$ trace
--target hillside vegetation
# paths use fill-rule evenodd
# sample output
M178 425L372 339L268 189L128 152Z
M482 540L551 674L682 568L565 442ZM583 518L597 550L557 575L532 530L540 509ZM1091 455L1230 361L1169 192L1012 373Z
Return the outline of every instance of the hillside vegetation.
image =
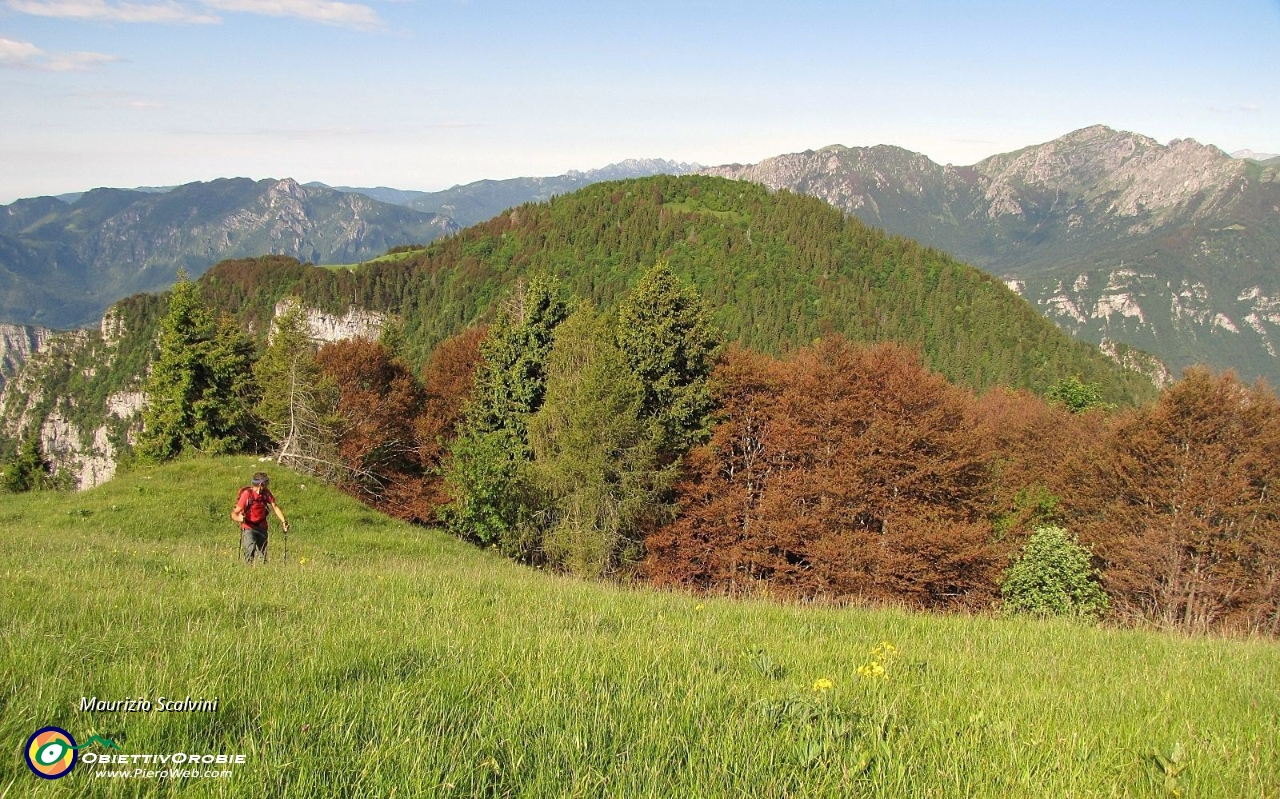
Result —
M246 567L237 561L238 534L227 516L237 488L262 466L255 458L193 459L128 473L93 491L75 495L47 492L7 497L0 509L0 735L11 747L0 761L0 795L121 796L180 793L195 796L830 796L834 797L1275 796L1280 777L1279 649L1274 642L1185 637L1036 621L791 606L663 593L568 579L521 567L432 531L395 522L305 478L272 466L273 489L294 524L286 558L277 534L268 566ZM159 780L97 777L85 761L59 781L40 785L25 766L17 744L45 724L63 726L83 742L95 733L116 742L124 753L203 751L247 755L227 779ZM216 713L91 713L78 710L81 698L163 697L218 698Z
M1089 345L1072 341L995 279L938 252L870 228L818 200L717 178L660 176L638 180L598 184L542 204L526 205L431 245L418 256L333 272L286 264L280 260L226 262L213 268L204 281L208 300L264 331L278 298L292 293L308 304L342 315L352 305L399 315L410 360L421 364L434 344L487 316L517 282L539 269L558 278L568 293L601 307L613 304L653 263L664 259L706 299L725 338L764 353L780 353L834 332L858 341L900 341L922 349L928 365L956 382L980 389L1001 383L1042 392L1059 379L1073 376L1099 385L1108 401L1132 403L1155 395L1147 378L1122 370Z

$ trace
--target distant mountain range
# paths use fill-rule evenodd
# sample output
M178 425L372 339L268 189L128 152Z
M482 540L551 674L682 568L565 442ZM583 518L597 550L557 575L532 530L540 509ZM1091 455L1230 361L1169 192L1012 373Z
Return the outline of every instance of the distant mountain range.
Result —
M1280 155L1264 153L1260 153L1247 149L1233 152L1230 154L1233 158L1253 160L1263 162L1280 159Z
M661 174L685 174L702 168L698 165L651 159L632 159L602 168L556 176L479 181L435 193L384 188L329 187L319 183L300 185L293 180L225 179L179 186L106 189L21 200L0 208L0 323L36 324L59 329L95 323L111 303L132 293L168 288L180 267L195 277L223 259L279 253L319 264L352 263L373 258L396 246L426 243L441 235L491 218L509 207L568 193L596 182Z
M1280 164L1233 158L1216 148L1181 139L1164 146L1147 137L1095 125L1047 143L995 156L968 167L940 166L924 156L895 147L852 148L837 146L772 158L757 164L716 167L706 172L817 196L870 224L944 250L999 276L1066 330L1095 343L1122 342L1155 354L1176 371L1195 362L1236 369L1245 378L1263 377L1280 386Z
M384 202L397 204L421 211L446 215L462 228L490 219L506 210L524 203L544 201L554 196L567 194L594 183L664 174L679 175L692 173L703 169L701 165L657 159L629 159L600 169L577 171L554 177L525 177L502 180L483 180L436 192L407 191L382 187L375 188L331 187L339 191L360 193ZM307 186L321 186L325 184L311 183Z
M354 262L380 255L392 246L425 242L459 228L448 218L321 187L304 187L292 180L223 179L162 190L94 189L69 202L53 197L25 199L0 208L0 322L32 323L61 329L96 322L111 303L132 293L162 289L171 285L180 267L196 277L214 263L227 258L275 253L317 263Z
M660 160L631 160L599 169L553 177L483 180L437 192L240 180L129 190L97 190L82 195L22 200L0 209L0 320L65 327L94 321L113 300L131 292L165 287L179 265L195 275L222 258L280 252L317 263L355 262L373 257L393 245L416 243L492 218L507 208L568 193L604 180L701 171L818 197L873 226L923 242L996 274L1065 330L1110 349L1126 345L1153 353L1175 370L1196 362L1280 381L1280 158L1247 150L1232 154L1185 139L1162 145L1145 136L1094 125L1049 142L963 166L942 165L900 147L830 147L771 158L757 164L710 167Z

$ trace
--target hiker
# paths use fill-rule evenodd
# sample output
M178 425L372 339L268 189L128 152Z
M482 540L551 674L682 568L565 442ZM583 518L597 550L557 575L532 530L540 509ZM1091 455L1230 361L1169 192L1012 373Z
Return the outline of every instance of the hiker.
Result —
M232 513L232 519L240 523L242 531L242 553L246 563L253 563L256 556L260 554L263 563L267 563L268 525L269 511L273 511L280 521L286 538L290 528L289 524L268 487L269 479L265 473L259 472L253 475L250 486L243 487L240 491L235 508Z

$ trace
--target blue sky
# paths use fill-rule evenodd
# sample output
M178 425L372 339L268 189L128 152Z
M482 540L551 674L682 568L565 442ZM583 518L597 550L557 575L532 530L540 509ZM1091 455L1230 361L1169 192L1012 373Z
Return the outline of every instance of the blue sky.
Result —
M1280 0L1197 2L1126 0L1058 2L697 2L497 2L490 0L0 0L0 202L102 186L165 185L233 176L433 190L484 178L558 174L635 157L657 157L719 165L829 145L897 144L945 163L966 164L1098 123L1167 140L1187 137L1225 149L1280 153Z

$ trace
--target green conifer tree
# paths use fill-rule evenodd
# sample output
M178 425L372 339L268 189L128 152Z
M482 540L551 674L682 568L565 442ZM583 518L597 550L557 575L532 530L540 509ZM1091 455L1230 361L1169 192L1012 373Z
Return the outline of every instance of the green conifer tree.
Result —
M44 488L50 484L50 465L44 456L40 444L39 436L31 433L21 442L16 457L3 465L3 469L0 473L0 489L12 493L21 493Z
M446 480L453 502L441 512L451 532L486 543L504 543L509 551L520 548L514 542L523 506L518 478L524 465L531 459L526 422L541 406L546 388L545 365L557 328L567 315L567 306L559 297L559 284L552 278L538 274L502 308L481 345L481 360L470 400L446 469Z
M641 554L641 523L666 510L659 496L670 484L673 467L660 468L658 458L660 431L655 421L643 418L644 386L613 342L613 335L596 314L584 307L560 326L547 365L546 401L529 422L530 441L535 457L529 471L542 505L537 517L541 548L549 562L584 576L598 576L635 562Z
M655 420L662 433L662 450L677 456L708 435L708 420L713 404L707 381L716 359L720 338L711 321L708 310L694 288L680 281L665 262L659 262L647 272L619 307L615 341L644 387L643 417Z
M143 414L144 428L138 442L138 454L149 460L168 460L188 448L218 454L241 451L258 443L251 411L255 391L252 376L252 344L228 316L215 321L200 297L198 286L182 272L171 293L168 310L160 325L159 351L146 386L148 401Z

